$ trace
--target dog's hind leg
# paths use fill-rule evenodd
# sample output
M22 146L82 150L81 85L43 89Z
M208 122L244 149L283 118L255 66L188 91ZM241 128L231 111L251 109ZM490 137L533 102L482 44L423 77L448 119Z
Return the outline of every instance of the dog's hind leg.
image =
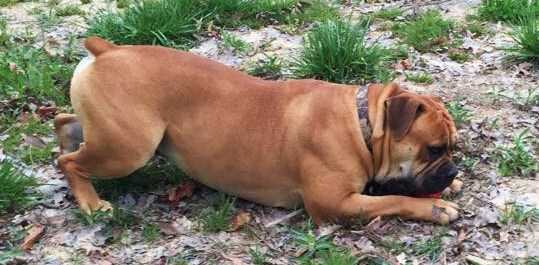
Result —
M92 129L84 130L84 141L76 151L61 155L58 159L58 164L66 177L72 192L82 211L89 213L98 210L106 210L110 208L110 204L100 199L91 182L91 177L106 179L117 178L126 176L143 166L153 156L165 130L164 124L157 122L144 130L127 125L119 127L101 121L97 123L82 124L83 129L87 126ZM75 120L66 118L64 125L72 124ZM156 116L147 118L157 120ZM110 121L115 117L109 117ZM62 125L62 119L58 124Z

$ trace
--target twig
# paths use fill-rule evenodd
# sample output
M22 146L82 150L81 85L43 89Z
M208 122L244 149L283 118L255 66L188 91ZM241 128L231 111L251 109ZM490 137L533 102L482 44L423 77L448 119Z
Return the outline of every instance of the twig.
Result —
M286 215L268 223L264 225L265 228L269 228L276 225L286 221L294 217L303 212L303 209L299 209L299 210L294 211Z

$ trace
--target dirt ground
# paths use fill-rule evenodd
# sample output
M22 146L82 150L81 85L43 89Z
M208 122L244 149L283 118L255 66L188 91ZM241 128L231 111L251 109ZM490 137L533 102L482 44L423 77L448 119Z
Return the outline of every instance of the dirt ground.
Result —
M477 164L461 172L457 177L465 183L463 191L452 199L461 206L460 218L447 226L389 218L377 219L365 226L355 225L348 227L325 227L317 229L317 233L329 233L337 245L349 248L353 254L361 259L360 264L385 264L368 262L367 258L382 257L387 264L430 264L427 258L405 250L420 242L441 234L442 247L438 264L538 264L529 257L539 257L539 224L506 225L499 221L507 202L515 202L532 207L539 207L539 175L502 177L497 171L493 157L499 145L509 144L514 135L526 128L537 141L539 132L539 107L521 108L515 96L531 88L539 88L539 72L536 66L526 63L509 64L502 60L504 53L500 48L508 45L513 41L507 35L509 28L501 24L488 23L491 33L477 38L465 33L462 46L473 54L473 59L462 64L449 60L446 53L410 53L408 70L429 72L435 81L428 85L407 82L402 74L395 80L411 90L438 95L446 101L460 102L471 114L471 120L459 127L459 151L454 155L458 159L464 156L477 160ZM200 231L196 213L215 192L197 185L193 195L173 205L162 202L159 198L166 195L167 187L148 193L127 193L119 197L119 204L133 208L136 215L143 216L145 222L157 224L161 230L160 237L151 242L143 241L141 226L137 225L118 231L107 229L104 224L82 225L75 213L76 206L63 177L52 164L28 169L44 184L39 189L44 195L44 201L32 208L8 219L0 216L0 233L7 234L31 223L44 225L45 233L32 249L15 259L20 264L173 264L173 257L180 257L190 264L253 264L248 249L256 247L266 254L268 264L295 264L301 251L292 241L290 230L305 223L307 217L303 212L270 227L265 226L292 212L258 205L240 200L236 201L235 212L248 212L252 220L237 231L210 233ZM275 55L283 59L295 57L302 45L302 36L283 33L276 27L269 26L258 30L240 29L233 33L256 48L252 54L240 55L219 48L219 40L212 38L205 39L191 51L240 69L266 54ZM418 8L436 8L443 11L444 16L460 21L480 3L476 0L453 0L449 1L430 1L357 4L342 5L341 14L355 16L390 6L401 6L411 13ZM85 28L85 20L78 16L70 17L47 29L42 38L52 49L66 45L69 34L81 35ZM26 2L0 9L12 27L18 30L35 27L36 19L29 13L33 7L45 5L38 2ZM397 41L391 34L380 30L380 23L375 23L370 34L371 41L389 45ZM89 15L111 3L94 1L83 7ZM401 242L404 246L402 250L385 247L380 243L387 241ZM533 152L539 153L539 144L533 144ZM397 73L405 70L396 65ZM8 158L0 153L0 160Z

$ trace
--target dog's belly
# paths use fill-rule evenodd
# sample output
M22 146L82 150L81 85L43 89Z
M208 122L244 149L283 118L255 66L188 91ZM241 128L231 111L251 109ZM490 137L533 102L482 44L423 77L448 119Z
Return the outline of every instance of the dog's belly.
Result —
M185 146L176 146L167 141L159 146L159 152L175 162L178 167L179 167L197 181L214 189L254 202L273 207L296 208L302 205L301 191L295 183L293 178L284 173L280 174L276 174L275 170L262 170L263 167L243 166L242 165L250 164L246 160L236 165L229 163L214 163L218 159L210 152L204 154L189 152L181 154Z

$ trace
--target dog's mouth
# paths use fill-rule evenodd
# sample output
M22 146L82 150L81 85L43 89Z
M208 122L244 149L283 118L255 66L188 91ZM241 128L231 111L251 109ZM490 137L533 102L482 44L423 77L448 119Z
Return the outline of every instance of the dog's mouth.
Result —
M410 176L410 177L391 178L391 179L382 183L379 183L373 180L367 183L367 185L363 192L365 194L373 196L394 195L421 197L426 197L432 194L440 193L446 188L448 187L453 179L453 177L433 178L427 178L418 185L417 177Z

